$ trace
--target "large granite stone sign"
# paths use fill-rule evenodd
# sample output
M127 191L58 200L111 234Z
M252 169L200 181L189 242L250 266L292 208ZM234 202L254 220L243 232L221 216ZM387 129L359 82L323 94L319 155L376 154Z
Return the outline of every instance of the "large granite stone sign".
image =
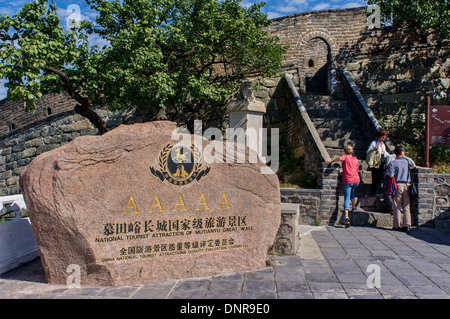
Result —
M22 174L20 179L21 189L26 202L48 282L54 284L67 284L68 270L79 268L81 276L81 285L130 285L169 279L211 275L264 267L268 250L273 243L280 224L280 195L278 179L275 174L262 174L260 169L268 167L261 163L233 163L217 160L229 155L224 143L216 141L213 148L208 140L200 137L200 143L196 145L190 135L180 135L180 140L173 140L174 122L162 121L127 126L123 125L101 136L88 136L80 137L59 148L37 156ZM203 158L206 153L213 154L216 161L207 163ZM246 159L252 151L246 148Z

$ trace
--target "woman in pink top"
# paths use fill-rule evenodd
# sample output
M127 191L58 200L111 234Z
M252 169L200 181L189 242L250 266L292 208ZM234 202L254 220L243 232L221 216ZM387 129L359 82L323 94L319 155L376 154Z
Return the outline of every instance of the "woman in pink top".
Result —
M359 163L356 157L352 156L353 152L353 148L350 144L344 147L344 152L345 154L334 160L328 162L331 163L342 162L343 174L342 182L343 186L344 200L345 226L348 227L350 226L350 221L348 216L349 208L350 200L352 204L352 211L354 211L356 207L355 202L356 197L355 196L354 191L360 182L359 171Z

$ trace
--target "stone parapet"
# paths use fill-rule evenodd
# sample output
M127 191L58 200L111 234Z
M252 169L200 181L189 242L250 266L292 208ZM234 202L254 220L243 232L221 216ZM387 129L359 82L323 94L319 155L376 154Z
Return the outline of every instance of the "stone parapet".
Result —
M298 137L304 147L308 152L304 154L305 158L305 170L320 173L316 165L318 163L331 160L331 159L320 137L306 110L294 85L291 76L287 75L284 77L290 90L289 117L292 120Z
M361 94L359 90L348 71L344 69L341 74L341 78L344 89L344 92L349 103L355 113L358 117L360 124L363 129L363 135L364 133L367 140L375 140L377 132L382 129L382 128L372 111L367 104L365 100ZM394 147L393 143L388 139L386 139L385 144L389 151L393 151Z
M434 174L434 224L436 228L441 230L450 231L450 174Z
M434 190L433 192L434 184L434 171L430 168L424 168L420 167L412 170L411 173L412 181L416 184L418 195L411 198L411 210L413 221L412 219L413 224L415 223L420 226L426 224L432 220L434 215L433 211L434 199Z
M19 184L19 176L31 161L40 154L57 148L71 141L78 136L90 135L94 135L98 134L98 130L85 118L77 114L73 110L68 112L60 113L44 121L35 123L25 129L6 136L0 139L0 196L15 195L20 193ZM121 124L126 120L130 120L130 113L121 112L115 113L104 110L97 110L98 114L105 120L108 128L113 128Z
M320 221L320 210L322 191L319 189L311 189L289 188L281 188L281 199L282 203L290 203L295 204L299 206L299 216L298 220L300 224L314 225Z

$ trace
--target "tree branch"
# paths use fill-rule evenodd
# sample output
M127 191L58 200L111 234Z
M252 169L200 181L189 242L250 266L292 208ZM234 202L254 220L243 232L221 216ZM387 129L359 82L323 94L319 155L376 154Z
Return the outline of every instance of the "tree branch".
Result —
M62 71L52 67L40 65L40 68L44 70L55 74L59 76L64 84L69 95L71 97L75 99L80 103L83 103L83 100L78 101L74 96L75 95L75 91L73 87L73 85L68 76Z
M175 61L173 66L168 70L168 73L171 74L174 69L180 64L182 60L191 55L194 54L197 47L197 45L192 46L189 50L185 52Z
M109 131L106 127L105 123L101 117L93 110L89 108L89 104L79 104L75 106L75 112L83 116L89 120L99 131L101 135Z
M64 84L69 95L73 99L79 103L74 108L75 112L81 115L86 118L98 129L101 135L108 132L106 125L102 118L94 111L90 107L91 103L91 99L86 98L77 93L74 88L72 82L69 78L66 73L50 66L46 66L40 65L40 68L44 70L55 74L59 76Z

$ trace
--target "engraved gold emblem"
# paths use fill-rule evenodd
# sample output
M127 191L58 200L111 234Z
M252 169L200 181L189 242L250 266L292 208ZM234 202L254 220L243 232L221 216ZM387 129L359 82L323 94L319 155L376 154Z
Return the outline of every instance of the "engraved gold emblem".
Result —
M199 150L192 144L191 147L185 146L174 146L170 144L167 144L160 153L159 160L159 170L152 166L150 169L151 173L162 181L166 180L175 185L186 185L196 180L198 181L209 173L210 167L202 169L201 154Z

